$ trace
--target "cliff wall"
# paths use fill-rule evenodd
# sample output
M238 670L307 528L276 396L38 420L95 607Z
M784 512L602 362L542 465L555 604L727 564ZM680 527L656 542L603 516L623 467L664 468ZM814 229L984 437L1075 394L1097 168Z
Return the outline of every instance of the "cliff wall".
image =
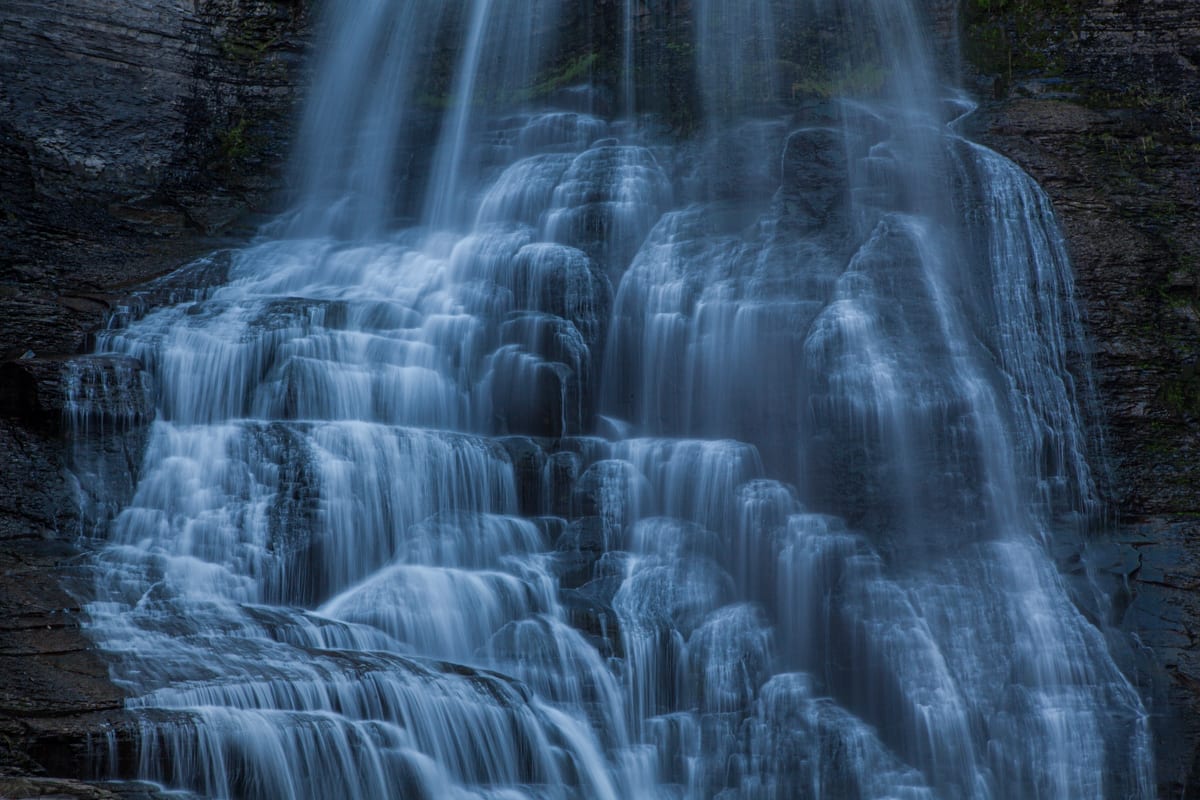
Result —
M133 476L139 415L120 420L101 410L109 434L87 437L64 436L64 387L75 354L88 347L88 336L133 287L219 245L225 235L243 236L255 213L270 211L283 184L283 166L303 92L313 16L301 0L8 0L0 5L0 476L0 762L0 796L150 797L145 787L82 785L79 748L87 733L119 727L123 695L79 629L81 591L90 579L81 571L73 543L85 522L76 511L79 490L63 467L81 456ZM100 367L129 370L136 364Z
M16 357L27 351L75 351L79 344L77 327L88 325L112 288L135 283L212 246L211 241L246 219L247 212L268 210L282 184L283 166L307 77L305 56L312 16L302 0L65 0L53 3L13 0L0 5L0 295L9 310L0 317L0 360Z
M1200 9L1192 0L965 0L962 13L966 77L984 103L971 123L973 135L1013 159L1034 176L1052 198L1070 250L1089 337L1112 472L1109 497L1117 514L1114 547L1099 557L1130 592L1118 620L1151 650L1143 672L1160 743L1159 776L1165 797L1200 797L1200 528L1200 212Z

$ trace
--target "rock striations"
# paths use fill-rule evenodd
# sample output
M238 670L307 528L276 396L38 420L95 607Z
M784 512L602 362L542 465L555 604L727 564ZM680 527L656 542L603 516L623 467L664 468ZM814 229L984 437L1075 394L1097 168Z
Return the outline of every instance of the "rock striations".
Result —
M311 13L303 0L64 0L52 3L13 0L0 4L0 475L0 777L0 797L150 797L150 787L84 785L79 750L88 733L120 721L124 697L80 630L78 589L85 584L73 545L89 514L86 488L67 476L67 462L129 474L137 462L137 432L146 421L133 398L108 396L105 371L139 371L140 364L90 364L73 359L106 315L134 301L128 289L208 251L250 213L270 210L280 189L305 75ZM77 397L88 397L92 436L64 437L64 422L79 411Z
M1068 242L1090 338L1112 473L1111 496L1119 517L1114 538L1125 555L1105 555L1131 592L1122 623L1155 652L1152 660L1166 671L1151 707L1160 724L1159 776L1166 797L1200 797L1200 651L1195 634L1200 612L1200 334L1200 62L1200 18L1193 0L1024 2L1024 17L972 3L965 7L967 68L976 78L980 96L993 95L971 122L974 135L1024 166L1050 194Z

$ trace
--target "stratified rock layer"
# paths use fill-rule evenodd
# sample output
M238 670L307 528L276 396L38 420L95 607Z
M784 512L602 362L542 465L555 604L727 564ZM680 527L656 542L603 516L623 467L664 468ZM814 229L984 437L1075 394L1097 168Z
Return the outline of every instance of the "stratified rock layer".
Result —
M1026 35L1018 41L1011 17L968 14L967 50L982 95L996 93L972 122L974 136L1019 162L1051 196L1070 250L1087 327L1112 468L1111 493L1121 524L1114 535L1126 549L1120 573L1132 592L1123 622L1153 653L1166 685L1150 689L1152 712L1159 720L1159 778L1165 797L1200 797L1200 649L1194 634L1200 614L1200 534L1194 520L1200 509L1200 296L1200 136L1195 125L1200 101L1200 17L1192 0L1133 3L1085 0L1066 3L1042 2L1022 21ZM997 42L1007 42L1007 64L995 59Z
M155 797L148 786L98 786L27 776L45 774L82 778L81 743L123 719L124 693L109 682L107 668L80 629L78 590L88 585L72 543L87 524L88 492L67 475L66 466L82 458L99 468L129 471L139 458L136 428L147 420L123 401L104 411L106 370L139 370L138 364L104 365L70 358L89 347L89 335L113 311L166 300L184 288L160 283L162 296L129 297L127 289L207 251L251 212L269 210L279 189L305 76L309 12L301 0L130 0L66 0L50 4L17 0L0 5L0 475L0 784L0 797ZM92 437L65 435L73 390L98 399Z
M6 311L0 318L0 359L78 351L86 342L82 335L110 310L118 290L167 271L214 246L213 237L236 229L249 212L269 210L282 185L284 160L294 130L303 85L310 13L302 0L135 0L67 0L51 4L15 0L0 7L0 296Z

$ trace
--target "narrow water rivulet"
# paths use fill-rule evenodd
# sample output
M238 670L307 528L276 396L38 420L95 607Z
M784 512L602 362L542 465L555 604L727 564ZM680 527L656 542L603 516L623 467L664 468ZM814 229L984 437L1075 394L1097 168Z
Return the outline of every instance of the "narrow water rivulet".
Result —
M956 132L971 103L946 83L918 0L694 0L686 20L664 3L571 4L555 0L369 0L332 5L295 158L297 201L253 243L229 254L225 280L105 331L97 350L137 357L151 377L156 409L136 487L99 531L90 628L138 720L134 741L94 741L95 772L147 779L200 796L274 798L1153 798L1155 791L1148 717L1095 612L1059 572L1053 553L1080 544L1102 524L1095 424L1069 264L1046 197L1016 166Z

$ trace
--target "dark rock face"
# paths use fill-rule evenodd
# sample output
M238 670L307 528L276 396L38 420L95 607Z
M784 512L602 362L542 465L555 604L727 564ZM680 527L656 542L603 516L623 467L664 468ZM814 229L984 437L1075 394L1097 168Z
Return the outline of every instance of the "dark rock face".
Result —
M1196 776L1200 773L1200 701L1200 649L1196 644L1196 622L1200 617L1200 530L1195 521L1169 521L1158 519L1128 527L1122 534L1123 543L1136 557L1127 563L1134 569L1128 576L1133 593L1123 619L1126 627L1138 632L1139 640L1152 649L1138 666L1151 713L1163 717L1157 743L1159 777L1162 794L1172 798L1197 798Z
M1098 87L1104 86L1117 91L1158 93L1165 101L1170 95L1178 99L1195 98L1200 81L1200 20L1194 4L1188 0L1157 0L1147 3L1093 1L1080 4L1077 40L1063 46L1064 56L1073 74L1085 74Z
M4 677L0 682L0 796L111 797L83 784L8 779L2 776L41 773L47 765L35 755L39 741L77 726L82 718L98 720L121 712L123 693L108 681L108 670L80 629L80 604L70 589L84 580L75 563L78 554L71 543L80 525L71 487L65 475L66 445L56 430L63 409L53 410L53 397L62 395L47 364L5 365L0 420L0 472L6 477L0 484L0 672ZM14 409L13 399L25 402Z
M1051 197L1066 236L1089 337L1113 478L1113 504L1122 522L1112 536L1132 555L1120 574L1130 589L1120 621L1153 653L1133 672L1160 674L1144 690L1158 726L1160 784L1164 797L1200 797L1200 650L1193 631L1200 614L1200 534L1193 520L1200 509L1200 269L1195 254L1200 251L1200 145L1196 124L1200 90L1200 16L1190 0L1139 3L1077 0L1039 3L1021 19L999 12L989 17L975 4L966 7L964 50L982 96L995 95L972 120L973 135L1015 160L1038 180Z
M1127 0L1025 0L1020 3L963 3L960 14L965 30L963 51L973 67L1004 84L1018 84L1036 73L1097 93L1112 101L1119 98L1195 99L1200 70L1200 21L1190 0L1154 0L1150 2L1131 2Z
M303 0L136 0L132 2L72 0L51 4L15 0L0 7L0 303L0 361L33 351L39 355L77 352L86 342L84 334L110 309L119 289L165 272L214 247L213 236L230 231L250 212L269 210L282 185L284 162L306 78L303 59L311 16Z
M81 630L81 603L90 582L73 541L132 495L146 426L153 417L149 391L139 363L129 358L83 357L54 359L30 358L0 364L0 471L6 478L0 485L0 676L0 791L6 796L116 797L94 786L38 781L4 783L4 775L44 772L75 778L88 778L84 748L89 736L103 735L123 717L124 692L109 682L108 668Z
M81 800L157 800L171 796L152 785L133 782L92 784L69 780L38 778L0 778L0 796L16 798L50 798L54 800L62 800L68 798L77 798Z
M840 131L829 128L805 128L789 134L783 156L784 183L780 193L782 223L803 231L820 231L840 230L847 223L849 210L846 200L846 142Z
M89 736L120 735L124 694L108 680L108 669L79 627L89 582L74 544L78 536L114 509L92 490L131 491L151 407L138 362L128 359L72 358L90 346L89 336L110 314L129 315L220 280L225 261L210 257L198 274L168 278L131 297L127 289L210 250L249 213L270 210L283 184L283 166L300 101L311 15L304 0L68 0L51 4L14 0L0 5L0 475L0 735L0 797L158 797L152 786L80 784L90 776L81 751ZM142 387L131 394L117 386Z
M278 174L293 126L307 13L304 3L293 0L200 0L140 0L117 3L94 0L66 0L52 5L15 0L0 10L0 62L5 78L0 89L7 172L26 176L38 200L72 203L92 197L117 221L160 228L188 225L210 232L222 229L247 207L260 207L278 187Z

